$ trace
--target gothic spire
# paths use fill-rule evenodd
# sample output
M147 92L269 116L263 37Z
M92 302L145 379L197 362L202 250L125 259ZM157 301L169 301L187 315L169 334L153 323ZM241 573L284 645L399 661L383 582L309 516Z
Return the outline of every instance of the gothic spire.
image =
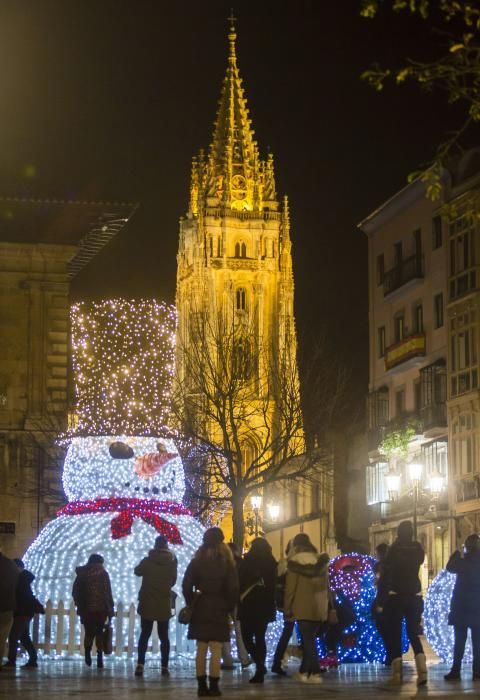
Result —
M205 163L204 171L197 174L202 185L205 199L203 203L209 206L222 206L237 210L261 210L267 207L271 209L277 209L276 194L273 167L273 157L269 156L267 162L260 160L258 146L255 140L241 78L237 63L235 19L232 14L229 18L228 42L229 49L226 73L223 81L212 141Z

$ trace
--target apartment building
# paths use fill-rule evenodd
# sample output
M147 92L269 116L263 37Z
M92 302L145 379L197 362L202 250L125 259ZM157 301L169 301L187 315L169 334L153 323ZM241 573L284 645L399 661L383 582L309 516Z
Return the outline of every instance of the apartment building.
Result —
M366 466L366 494L370 515L369 539L372 552L378 543L393 541L398 523L406 517L416 521L418 539L422 542L427 554L423 572L424 584L445 564L449 553L451 532L448 504L447 356L447 264L448 230L440 214L440 205L426 198L425 185L418 179L397 193L360 223L359 227L368 237L369 284L369 394L367 398L368 462Z

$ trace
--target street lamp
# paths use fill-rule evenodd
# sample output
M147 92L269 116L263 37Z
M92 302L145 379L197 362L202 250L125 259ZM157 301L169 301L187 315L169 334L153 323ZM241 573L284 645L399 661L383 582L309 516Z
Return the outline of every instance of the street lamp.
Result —
M276 522L279 516L280 512L280 506L278 503L270 502L267 506L269 517L272 522Z
M419 483L422 475L422 471L423 465L419 462L411 462L409 465L409 471L411 480L413 484L413 499L414 503L413 514L413 527L414 539L417 540L417 511L418 503Z
M259 527L258 529L259 522L259 512L262 502L262 497L259 495L252 495L250 499L252 507L254 512L255 522L255 537L259 537L258 536Z
M385 479L389 500L394 501L399 492L400 488L401 474L393 470L391 470L385 474Z
M430 476L429 480L430 488L431 493L433 498L438 498L443 488L444 482L444 478L438 471L434 471Z

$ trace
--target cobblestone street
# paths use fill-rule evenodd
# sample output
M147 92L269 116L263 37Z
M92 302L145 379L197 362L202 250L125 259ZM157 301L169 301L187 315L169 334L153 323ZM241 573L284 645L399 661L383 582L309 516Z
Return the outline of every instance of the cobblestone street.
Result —
M171 664L171 677L166 679L161 678L159 660L147 662L145 676L140 679L133 677L134 665L132 660L117 660L107 659L105 668L101 671L86 668L81 659L64 659L41 661L37 671L26 671L19 668L14 672L4 670L0 675L0 698L4 699L16 697L54 700L82 695L93 696L98 700L109 698L120 700L147 699L157 697L175 700L184 700L196 697L196 685L194 679L194 666L191 661L177 665L175 661ZM438 663L429 663L429 687L417 690L412 663L406 662L405 683L399 688L388 688L389 671L380 666L372 665L345 665L337 671L330 671L325 675L323 685L304 685L287 678L279 678L268 673L264 686L254 686L248 683L250 673L246 671L222 672L221 686L225 697L239 698L258 698L286 700L290 698L334 698L347 695L349 700L398 696L402 697L455 698L467 695L478 696L480 692L480 683L473 684L470 678L470 669L464 671L464 681L447 685L442 678L448 667ZM294 673L296 666L292 662L288 673Z

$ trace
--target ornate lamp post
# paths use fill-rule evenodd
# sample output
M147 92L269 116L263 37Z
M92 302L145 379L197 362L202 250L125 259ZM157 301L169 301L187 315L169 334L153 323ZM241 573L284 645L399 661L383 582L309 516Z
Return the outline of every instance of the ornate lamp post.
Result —
M254 513L255 523L255 537L258 537L259 527L259 511L261 507L262 503L262 497L259 495L252 495L250 499L252 507Z
M419 485L422 474L423 465L419 462L411 462L409 465L409 472L413 487L413 525L414 539L417 540L417 511L418 505Z
M394 501L398 496L400 488L401 475L396 471L391 469L385 474L385 478L389 500Z
M270 521L272 522L276 522L278 520L280 512L280 506L279 504L274 502L270 502L267 506Z

